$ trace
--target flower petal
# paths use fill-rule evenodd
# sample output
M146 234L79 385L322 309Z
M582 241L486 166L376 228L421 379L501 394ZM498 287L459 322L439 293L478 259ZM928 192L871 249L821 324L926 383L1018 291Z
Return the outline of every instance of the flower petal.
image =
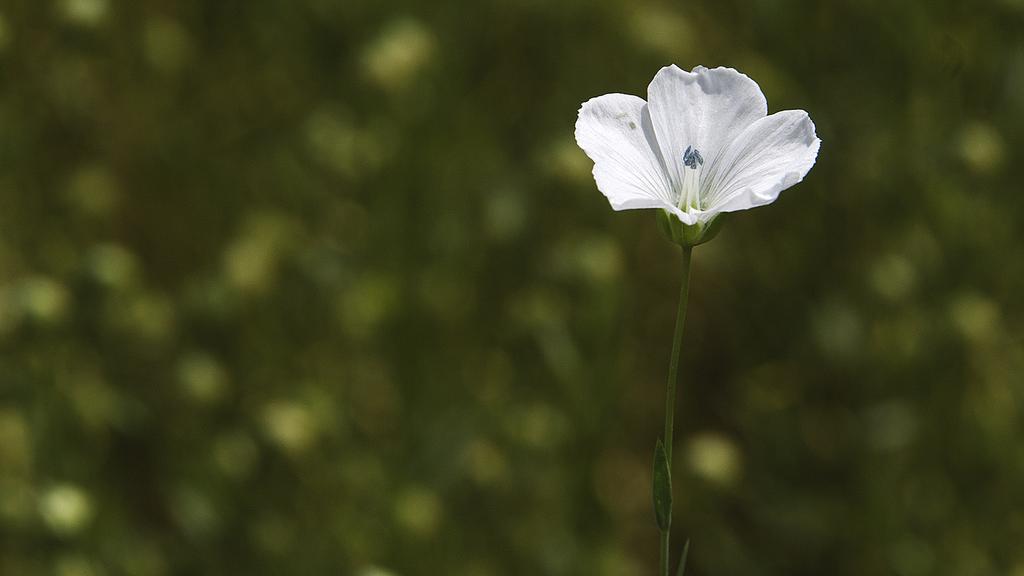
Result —
M595 163L593 173L599 189L608 199L615 210L673 207L672 188L658 151L645 100L638 97L622 94L608 94L585 101L580 110L575 130L576 142Z
M724 212L741 210L774 202L781 191L801 181L815 163L820 144L815 132L815 127L805 110L790 110L776 113L757 121L741 133L723 153L720 163L721 171L709 174L707 211Z
M689 73L672 64L660 70L649 85L648 92L649 109L657 141L668 171L677 190L681 188L684 154L688 146L697 151L709 167L717 163L719 155L730 142L752 123L767 115L767 103L758 85L747 76L731 68L709 69L699 66Z

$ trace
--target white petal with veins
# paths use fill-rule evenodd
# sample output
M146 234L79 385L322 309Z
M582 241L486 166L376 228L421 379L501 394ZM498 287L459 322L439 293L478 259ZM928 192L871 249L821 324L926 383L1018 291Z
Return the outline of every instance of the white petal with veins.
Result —
M731 68L709 69L699 66L689 73L673 65L661 68L648 87L648 100L653 127L675 189L685 197L687 174L682 160L688 147L699 152L704 160L704 168L709 170L715 166L720 152L726 145L749 125L767 114L767 103L758 85L748 77ZM686 209L696 198L679 197L677 201Z
M646 103L639 97L621 94L609 94L589 100L581 106L576 126L576 139L578 144L595 163L593 173L599 189L609 200L614 209L661 208L674 205L673 192L663 164L656 150L652 145L653 138Z
M726 212L747 209L773 202L781 191L801 181L815 163L821 141L815 136L815 126L805 111L792 110L775 113L752 124L737 137L724 152L720 164L724 168L708 185L710 194L707 199L707 209L716 212Z

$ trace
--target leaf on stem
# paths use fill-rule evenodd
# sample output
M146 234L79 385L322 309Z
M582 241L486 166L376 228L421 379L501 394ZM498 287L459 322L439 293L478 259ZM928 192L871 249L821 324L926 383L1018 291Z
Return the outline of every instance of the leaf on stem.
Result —
M685 576L686 565L688 553L690 542L688 538L685 543L684 547L679 563L677 572L677 576Z
M657 525L662 532L668 531L671 523L672 501L671 475L664 445L659 438L655 449L653 469L653 498Z

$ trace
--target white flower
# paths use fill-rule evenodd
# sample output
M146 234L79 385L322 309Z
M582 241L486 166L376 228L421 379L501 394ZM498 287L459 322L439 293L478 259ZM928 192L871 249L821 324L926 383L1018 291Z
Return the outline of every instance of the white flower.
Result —
M582 104L575 129L577 143L595 163L593 173L598 187L616 210L660 208L676 216L685 225L707 226L720 213L742 210L774 202L781 191L801 181L814 164L820 143L808 114L801 110L789 110L767 115L767 102L758 85L747 76L731 68L708 69L699 65L689 73L673 65L660 69L648 87L648 101L632 95L608 94L594 98Z

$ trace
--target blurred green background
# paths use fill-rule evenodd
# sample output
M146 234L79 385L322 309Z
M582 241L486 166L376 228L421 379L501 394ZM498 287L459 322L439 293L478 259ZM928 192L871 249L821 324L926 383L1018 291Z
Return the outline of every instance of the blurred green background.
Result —
M715 241L696 250L683 365L676 459L676 544L690 536L693 575L1024 575L1024 230L1024 196L1014 167L1024 162L1024 1L738 0L705 1L369 0L240 1L2 0L0 4L0 575L351 574L357 576L649 575L656 569L657 535L650 503L650 460L661 417L679 271L677 250L658 236L652 211L613 213L590 177L591 164L573 142L573 127L580 102L608 91L640 94L661 65L730 65L750 74L765 90L771 110L808 109L824 145L809 177L769 207L735 215Z

